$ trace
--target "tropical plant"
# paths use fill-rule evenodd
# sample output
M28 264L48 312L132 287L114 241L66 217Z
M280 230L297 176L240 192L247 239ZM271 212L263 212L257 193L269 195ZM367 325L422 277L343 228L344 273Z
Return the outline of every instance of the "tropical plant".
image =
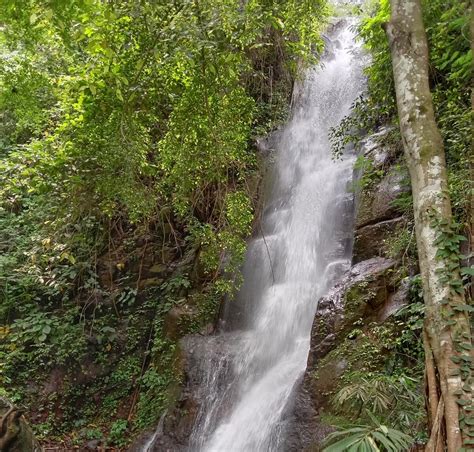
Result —
M379 374L366 375L360 372L349 373L345 378L349 383L343 386L332 399L332 403L336 410L343 413L349 418L361 420L371 420L366 415L372 413L379 415L389 424L409 432L416 432L419 428L422 403L422 397L420 391L421 384L419 380L404 374L393 375Z
M372 425L358 425L339 431L330 434L326 441L327 446L323 450L323 452L377 452L381 451L394 452L400 452L408 450L413 441L411 437L400 431L383 425L369 412L367 412L372 421Z

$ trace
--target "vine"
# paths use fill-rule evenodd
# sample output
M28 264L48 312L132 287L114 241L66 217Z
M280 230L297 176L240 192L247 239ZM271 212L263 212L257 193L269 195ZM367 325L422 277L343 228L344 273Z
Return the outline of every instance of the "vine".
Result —
M444 327L451 330L455 352L449 359L459 367L450 372L450 376L460 376L462 383L461 387L456 391L458 405L463 409L459 418L465 450L471 449L474 444L474 406L472 402L473 381L472 372L474 365L472 354L473 349L470 331L466 331L456 320L456 316L461 315L470 316L474 310L474 306L467 301L459 303L459 296L463 296L466 291L460 275L472 275L473 267L461 267L460 243L467 239L458 233L460 227L456 222L438 218L433 210L431 214L432 219L431 226L437 230L437 237L434 244L437 248L437 260L447 263L436 270L440 284L449 286L449 297L442 300L443 307L442 312Z

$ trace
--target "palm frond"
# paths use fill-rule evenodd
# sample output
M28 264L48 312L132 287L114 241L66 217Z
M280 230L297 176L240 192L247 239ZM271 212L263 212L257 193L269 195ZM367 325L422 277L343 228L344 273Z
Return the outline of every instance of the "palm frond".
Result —
M335 432L329 435L326 441L327 446L323 450L323 452L379 452L383 451L392 452L402 452L408 450L413 442L412 438L399 430L393 429L380 424L372 414L371 417L375 425L371 426L355 426L351 428Z

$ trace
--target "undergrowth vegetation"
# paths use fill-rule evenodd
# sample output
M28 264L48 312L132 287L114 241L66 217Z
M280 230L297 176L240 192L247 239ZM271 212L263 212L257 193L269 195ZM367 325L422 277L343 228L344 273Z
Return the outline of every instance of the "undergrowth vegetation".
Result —
M372 298L376 296L363 284L350 290L345 297L345 313L347 325L338 341L338 346L323 359L319 366L321 370L316 372L315 377L318 381L327 378L325 367L330 369L342 362L343 370L334 389L324 395L330 401L323 415L323 421L337 428L345 434L356 433L355 440L363 432L368 433L382 425L389 427L394 432L404 432L411 442L423 442L426 438L425 429L426 425L423 392L424 356L422 339L424 306L420 297L419 282L417 277L411 281L408 297L409 303L383 322L370 322L361 315L361 309L366 303L364 297ZM339 444L336 440L341 435L332 435L326 439L329 444Z
M321 43L320 32L326 13L325 1L240 2L231 0L133 2L6 0L0 12L0 315L2 320L0 354L0 384L15 403L26 405L39 438L79 445L91 440L123 447L132 433L154 424L172 400L180 377L177 341L184 332L198 331L215 317L222 296L239 286L232 280L245 252L245 239L251 232L260 173L259 158L251 142L276 126L286 115L297 67L312 60ZM175 326L170 326L166 316L173 310L187 312Z

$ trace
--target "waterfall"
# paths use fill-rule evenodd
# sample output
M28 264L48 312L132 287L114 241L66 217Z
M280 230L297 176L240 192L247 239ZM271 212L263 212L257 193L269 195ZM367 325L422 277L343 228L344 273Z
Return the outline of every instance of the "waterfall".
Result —
M243 271L244 282L237 299L229 302L224 315L224 327L219 340L227 344L225 353L218 359L207 359L202 365L207 367L204 388L205 401L198 416L190 442L189 451L224 452L254 452L282 450L285 428L284 415L295 387L304 373L310 344L310 334L318 300L350 264L352 227L352 195L348 188L352 179L354 156L349 155L339 160L333 160L328 134L350 111L351 105L363 88L361 52L355 41L352 21L342 20L332 28L321 64L307 71L303 80L296 85L291 119L280 133L274 154L273 170L268 180L261 226L249 244Z
M339 160L333 160L329 138L330 129L337 126L350 112L351 106L364 87L363 67L365 58L355 40L353 19L340 19L332 27L326 38L326 50L319 65L308 70L295 87L291 119L277 135L272 168L266 182L265 205L257 232L249 243L243 270L244 283L236 299L226 304L219 334L194 342L194 354L200 358L192 363L198 367L200 386L196 399L202 401L188 445L188 452L260 452L285 450L286 416L291 409L292 397L305 372L310 343L310 335L318 301L350 265L353 229L353 195L350 189L355 155L349 153ZM164 415L159 426L142 451L157 450L155 441L162 433Z

